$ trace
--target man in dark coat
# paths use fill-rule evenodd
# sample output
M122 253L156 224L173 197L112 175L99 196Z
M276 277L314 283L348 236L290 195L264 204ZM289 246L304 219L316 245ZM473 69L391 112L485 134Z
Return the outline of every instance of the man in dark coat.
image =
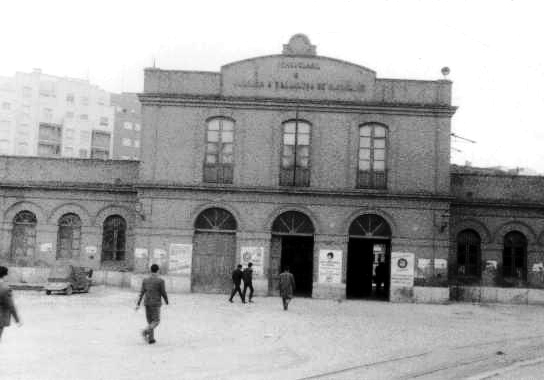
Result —
M234 295L238 292L240 296L243 303L245 303L245 300L241 291L241 287L240 287L243 275L242 266L243 265L239 264L232 274L232 279L234 286L230 296L229 301L233 303L233 299Z
M252 300L254 289L253 290L252 279L252 275L253 271L252 268L253 263L249 262L248 267L244 269L242 273L242 277L244 285L243 292L243 301L245 301L247 288L250 290L249 294L249 298L248 302L250 303L254 302Z
M284 272L279 275L280 279L279 283L280 295L283 302L283 306L284 310L288 310L288 305L292 297L296 287L295 284L295 280L293 274L289 272L289 268L288 266L284 268Z
M22 325L12 298L11 289L10 291L8 284L3 280L8 273L8 268L0 265L0 341L4 327L10 326L12 315L18 326Z
M160 320L160 310L162 303L161 298L163 298L167 306L168 304L168 298L165 289L165 283L163 279L158 276L159 268L157 264L153 264L150 269L151 271L151 275L143 280L140 294L137 303L136 310L139 309L141 302L144 296L144 304L146 312L146 317L148 325L149 326L142 331L143 338L150 344L155 343L154 330L159 324Z
M376 293L378 296L382 291L383 293L386 291L387 277L387 266L385 262L379 262L379 263L376 267L375 271Z

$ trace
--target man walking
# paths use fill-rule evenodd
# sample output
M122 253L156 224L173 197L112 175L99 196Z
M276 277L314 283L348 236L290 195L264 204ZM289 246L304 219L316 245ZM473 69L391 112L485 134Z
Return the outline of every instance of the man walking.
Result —
M151 275L143 280L140 294L137 303L136 310L139 309L141 302L144 296L144 304L146 312L146 317L148 325L142 332L144 339L150 344L155 343L154 330L159 324L160 320L160 310L162 303L161 298L163 298L167 306L168 304L168 298L165 289L165 283L163 279L158 276L159 268L157 264L153 264L150 269L151 271Z
M292 299L293 293L295 289L295 280L293 274L289 273L289 268L287 265L284 269L284 272L279 275L280 279L279 285L280 293L283 302L283 306L284 310L288 310L288 305L291 299Z
M0 265L0 341L4 327L10 326L11 319L12 315L18 325L21 326L22 324L18 316L15 305L14 305L11 293L11 290L8 285L4 280L8 273L8 268Z
M252 281L252 275L253 271L252 268L253 264L249 261L248 266L248 267L244 269L242 273L242 277L244 285L243 292L243 301L245 301L247 288L249 288L250 292L249 293L249 298L248 302L253 303L252 299L254 290L253 288Z
M229 299L230 302L233 303L233 298L236 292L238 292L240 296L243 303L245 303L245 297L244 299L243 294L241 291L241 287L240 287L243 275L242 266L243 265L239 264L232 274L232 279L234 286Z

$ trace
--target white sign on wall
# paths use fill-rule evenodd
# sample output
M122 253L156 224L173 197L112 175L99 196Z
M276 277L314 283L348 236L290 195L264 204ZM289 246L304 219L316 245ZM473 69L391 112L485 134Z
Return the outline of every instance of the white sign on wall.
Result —
M85 249L85 253L88 255L96 255L97 253L97 247L95 246L86 246Z
M414 267L415 257L413 253L405 252L391 252L391 288L409 288L413 287L414 283Z
M157 249L157 248L153 250L153 252L152 256L149 261L149 265L150 267L152 264L156 264L161 267L160 268L166 263L167 259L167 254L166 250L162 249Z
M264 247L259 247L248 246L246 247L241 247L241 255L240 262L245 268L249 262L252 262L253 266L254 275L263 275L264 271Z
M169 273L178 274L191 274L192 252L192 244L170 244L169 251Z
M319 283L328 283L337 284L341 283L342 265L342 250L322 250L322 248L319 252Z
M134 252L135 256L135 259L140 260L142 260L147 259L148 255L148 250L144 248L136 248Z
M49 252L51 251L53 247L52 243L42 243L40 246L40 251L43 252Z

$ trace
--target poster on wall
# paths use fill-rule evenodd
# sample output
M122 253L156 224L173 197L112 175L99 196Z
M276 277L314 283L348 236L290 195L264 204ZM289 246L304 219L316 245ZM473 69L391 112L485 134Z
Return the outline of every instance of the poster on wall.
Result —
M342 250L322 250L322 248L319 252L319 283L326 283L337 284L341 283L342 265Z
M153 250L153 252L152 256L149 261L149 266L153 265L151 264L156 264L160 267L162 271L160 272L165 273L165 266L167 262L167 254L166 250L157 248Z
M169 251L169 273L176 274L191 274L192 252L192 244L170 244Z
M432 263L432 259L417 258L417 264L416 277L419 278L424 278L431 275L433 266Z
M413 253L405 252L391 252L391 290L398 288L412 288L414 284L414 260L415 258Z
M43 252L48 252L52 251L53 247L52 243L42 243L40 246L40 251Z
M253 265L254 275L261 276L264 274L264 248L262 247L246 246L248 247L241 247L241 255L240 262L243 266L244 269L250 261Z
M135 259L138 260L146 260L148 256L148 250L144 248L136 248L134 254L135 252Z

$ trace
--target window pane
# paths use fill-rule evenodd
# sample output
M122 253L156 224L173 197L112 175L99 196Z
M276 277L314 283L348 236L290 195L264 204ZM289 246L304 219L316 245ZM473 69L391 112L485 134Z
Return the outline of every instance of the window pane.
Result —
M207 146L207 153L217 153L218 149L218 144L214 143L208 143Z
M294 145L295 143L295 135L293 134L285 134L283 143L286 145Z
M383 161L374 161L374 170L379 171L383 171L385 168L385 162Z
M214 120L209 121L208 125L208 129L211 130L218 131L220 127L219 125L219 121L218 119L214 119Z
M375 139L374 142L374 148L382 149L385 148L385 139Z
M300 122L298 122L298 134L309 134L310 130L310 128L309 124Z
M206 158L206 163L209 164L215 164L217 161L217 155L207 155Z
M294 146L289 145L285 145L284 147L283 145L283 156L294 156Z
M226 120L222 120L222 130L225 131L233 131L233 125L234 127L233 121L225 119Z
M207 134L207 141L212 142L218 142L219 138L219 132L217 131L208 131Z
M302 167L307 168L309 164L309 158L307 157L298 157L297 164L298 166Z
M298 133L297 142L298 140L298 145L309 145L309 134L302 134Z
M222 147L222 153L227 154L232 154L233 152L233 144L223 144Z
M360 160L359 163L359 170L369 170L370 168L370 162L367 160Z
M384 137L386 136L386 132L385 128L380 126L376 126L375 128L374 135L376 137Z
M233 131L222 131L222 142L226 142L230 143L233 142Z
M283 157L282 160L282 165L284 168L288 168L293 167L294 164L293 159L294 161L293 157Z
M378 150L374 151L374 160L385 160L385 152L382 148L382 150Z
M364 126L360 128L360 136L368 136L368 138L371 134L371 130L370 126Z
M360 137L360 148L369 148L370 146L370 138L368 137Z
M233 162L233 155L231 154L222 154L221 159L223 164L232 164Z
M362 160L369 160L370 158L370 150L368 149L360 149L359 154L359 159Z
M294 122L284 123L284 133L295 133L295 124Z
M307 146L298 146L297 149L297 154L298 158L301 157L308 157L309 155L309 147Z

